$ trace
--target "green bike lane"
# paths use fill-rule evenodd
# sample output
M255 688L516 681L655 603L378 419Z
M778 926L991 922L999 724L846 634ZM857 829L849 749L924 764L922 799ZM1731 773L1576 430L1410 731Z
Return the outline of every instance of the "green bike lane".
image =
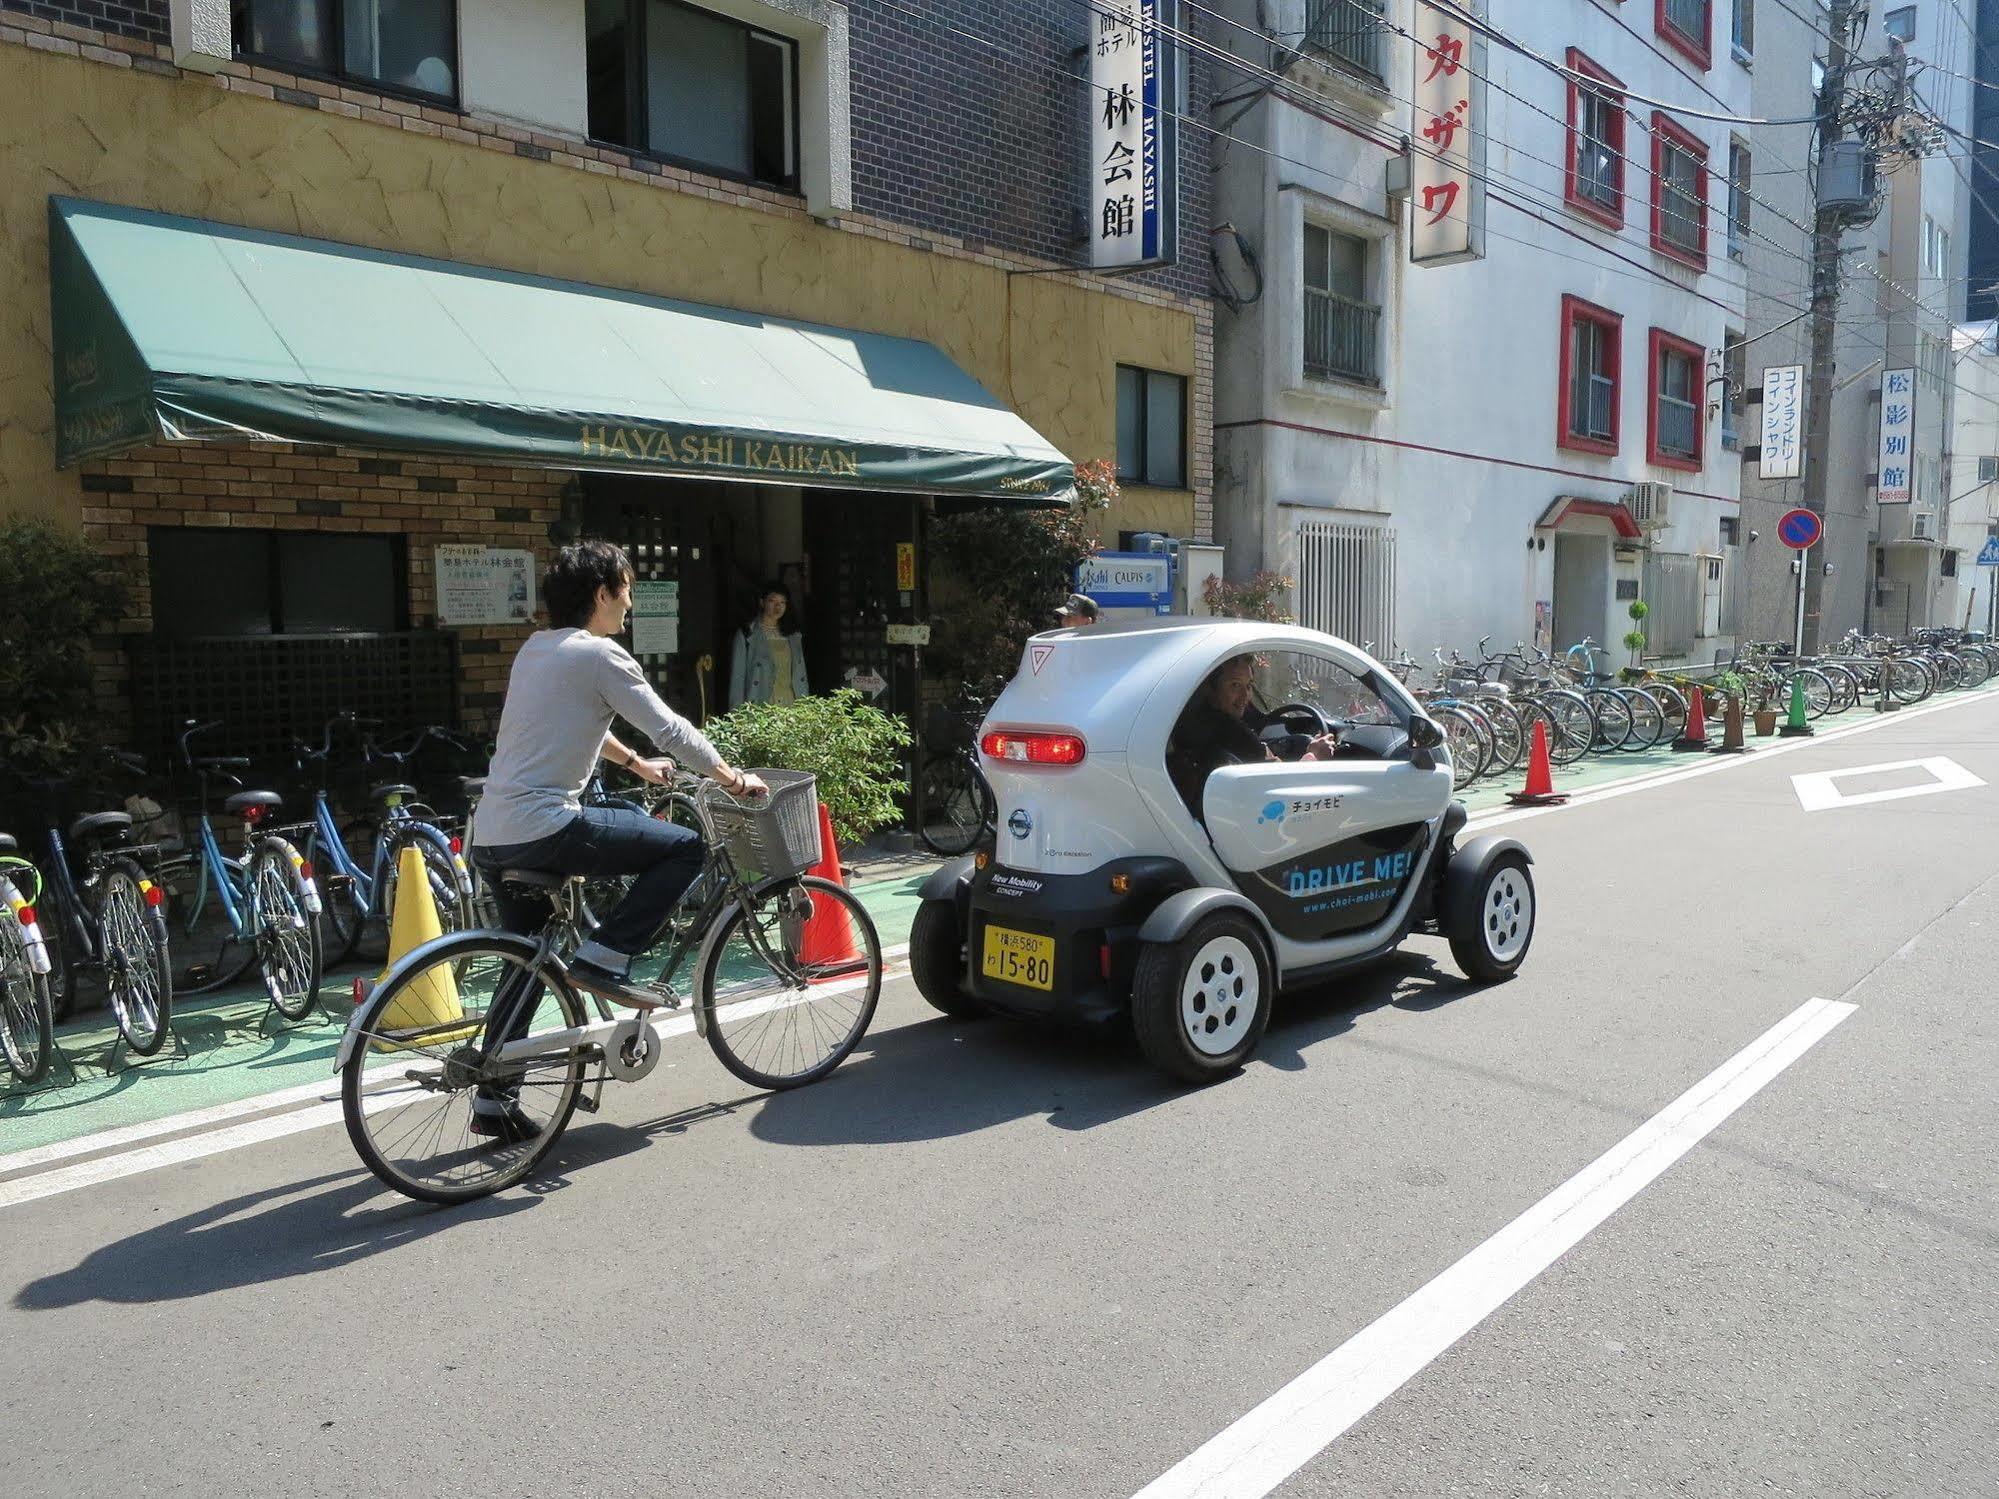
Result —
M354 978L372 976L372 966L349 963L323 981L321 1007L303 1023L285 1022L248 985L176 1004L172 1038L152 1060L129 1057L103 1011L58 1029L59 1055L50 1076L34 1088L0 1087L0 1171L11 1155L123 1127L138 1126L267 1097L275 1109L319 1094L332 1085L332 1062L348 1015ZM856 878L852 887L874 921L885 950L904 945L929 864L914 864L884 875ZM1700 757L1662 747L1637 753L1594 756L1555 771L1556 790L1576 794L1686 766ZM1473 816L1498 810L1519 783L1518 773L1502 781L1477 784L1462 796ZM1863 708L1820 722L1824 727L1872 716Z

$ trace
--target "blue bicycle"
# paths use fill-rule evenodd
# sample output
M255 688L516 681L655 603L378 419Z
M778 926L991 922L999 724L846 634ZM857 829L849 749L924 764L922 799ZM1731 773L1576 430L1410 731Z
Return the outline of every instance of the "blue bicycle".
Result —
M212 892L226 925L215 960L191 967L180 989L184 994L212 993L256 966L270 1005L287 1020L302 1020L317 1004L322 965L319 920L321 904L310 864L277 829L265 827L283 805L282 796L272 791L237 789L223 800L223 813L241 819L242 856L226 855L210 821L211 782L219 780L241 788L237 772L251 765L247 757L194 755L192 740L223 725L189 722L179 740L181 762L199 781L199 815L195 818L194 849L160 868L162 873L196 871L197 887L186 905L185 931L192 936Z
M320 924L326 967L335 966L353 956L365 927L379 919L385 943L404 847L418 847L443 933L476 927L474 885L459 842L427 818L416 787L407 780L411 763L426 743L435 740L461 750L465 747L447 731L434 725L421 730L406 750L382 750L366 735L379 724L348 713L327 721L319 746L294 741L293 754L301 772L319 772L311 821L303 827L307 860L320 872L324 898ZM341 828L335 819L328 788L336 724L362 734L362 753L368 767L389 766L390 778L369 788L370 815Z

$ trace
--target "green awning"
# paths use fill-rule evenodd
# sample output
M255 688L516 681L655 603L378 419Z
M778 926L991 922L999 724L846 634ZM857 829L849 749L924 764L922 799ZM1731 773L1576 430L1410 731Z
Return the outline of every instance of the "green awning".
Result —
M64 198L49 200L58 463L158 440L277 440L436 452L573 468L951 494L1034 504L1055 503L1074 483L1070 461L932 344Z

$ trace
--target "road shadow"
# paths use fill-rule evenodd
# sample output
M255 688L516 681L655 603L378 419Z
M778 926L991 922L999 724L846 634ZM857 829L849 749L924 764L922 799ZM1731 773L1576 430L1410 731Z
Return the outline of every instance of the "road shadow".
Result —
M751 1134L770 1143L807 1146L905 1144L965 1135L1038 1115L1058 1129L1085 1130L1171 1103L1190 1090L1158 1073L1142 1058L1127 1028L1078 1029L987 1019L964 1021L942 1018L871 1036L839 1070L817 1086L768 1097L750 1122ZM1404 950L1330 984L1283 996L1251 1065L1303 1071L1311 1048L1350 1030L1361 1016L1387 1006L1420 1011L1437 1008L1476 992L1479 987L1441 970L1429 955Z

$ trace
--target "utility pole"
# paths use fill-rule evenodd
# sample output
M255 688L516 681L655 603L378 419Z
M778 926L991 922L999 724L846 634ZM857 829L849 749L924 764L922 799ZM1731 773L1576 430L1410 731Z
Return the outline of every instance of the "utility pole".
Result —
M1820 202L1816 208L1812 240L1810 365L1806 401L1807 430L1803 471L1803 505L1825 522L1833 386L1836 355L1836 329L1840 284L1840 244L1847 220L1846 211ZM1827 20L1830 39L1824 79L1814 105L1819 122L1818 190L1823 197L1832 147L1842 137L1847 75L1852 59L1853 29L1865 16L1863 0L1834 0ZM1823 543L1814 559L1809 552L1800 553L1796 565L1802 570L1802 648L1805 654L1818 654L1824 581Z

